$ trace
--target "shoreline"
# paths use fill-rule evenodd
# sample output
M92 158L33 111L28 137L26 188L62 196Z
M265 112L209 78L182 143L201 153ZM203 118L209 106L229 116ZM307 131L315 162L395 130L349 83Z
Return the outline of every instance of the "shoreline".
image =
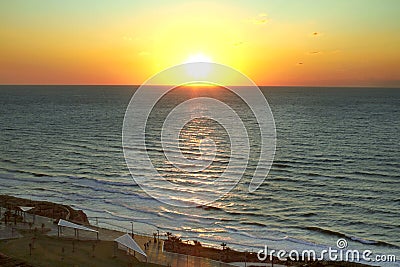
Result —
M221 250L215 246L205 246L199 242L194 242L190 240L182 240L171 233L165 235L153 236L135 233L135 239L141 245L152 240L160 248L160 243L165 252L177 254L181 256L189 256L208 259L218 262L233 263L237 264L246 262L249 264L259 264L272 263L269 259L262 262L258 260L256 253L236 250L225 247ZM51 219L54 223L60 219L70 220L80 224L88 226L94 229L101 230L100 240L105 236L111 236L115 237L127 233L116 229L109 229L104 227L100 227L90 224L88 217L84 211L71 208L70 206L46 201L34 201L7 195L0 195L0 207L30 206L35 208L29 213L45 217ZM305 262L299 261L281 261L274 255L273 260L274 266L312 266L315 264L329 264L329 266L361 266L373 266L360 263L346 262L336 262L324 260L320 261Z

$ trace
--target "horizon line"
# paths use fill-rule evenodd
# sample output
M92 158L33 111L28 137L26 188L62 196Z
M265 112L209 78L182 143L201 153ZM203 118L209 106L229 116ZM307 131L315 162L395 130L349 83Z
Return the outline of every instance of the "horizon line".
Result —
M390 86L386 85L260 85L256 84L256 86L261 87L281 87L302 88L306 87L313 88L385 88L400 89L400 85L396 85ZM140 84L55 84L30 84L0 84L0 86L109 86L128 87L126 86L140 87ZM224 85L220 87L225 87L229 86L234 87L247 87L244 85ZM151 86L172 86L167 84L152 84ZM181 85L172 85L175 86L183 86Z

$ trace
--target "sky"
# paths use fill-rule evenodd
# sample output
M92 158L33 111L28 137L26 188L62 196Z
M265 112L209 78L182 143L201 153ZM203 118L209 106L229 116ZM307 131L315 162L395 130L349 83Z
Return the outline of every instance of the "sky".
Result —
M115 1L73 0L67 1L51 0L29 1L0 1L0 84L142 84L152 76L169 67L179 64L198 60L215 62L235 68L249 77L258 85L285 86L367 86L400 87L400 23L398 18L400 0L267 0L173 1L153 0L139 1L123 0Z

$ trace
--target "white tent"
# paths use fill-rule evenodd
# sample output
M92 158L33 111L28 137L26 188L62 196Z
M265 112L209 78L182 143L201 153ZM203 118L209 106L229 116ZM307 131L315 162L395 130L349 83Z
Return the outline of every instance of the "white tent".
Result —
M24 218L24 222L26 222L26 212L31 210L35 208L36 207L22 206L18 206L18 207L23 213ZM35 222L35 214L32 216L34 216L33 218L33 222Z
M58 223L59 230L61 226L62 227L73 228L75 231L75 235L77 235L79 239L79 232L77 231L82 230L92 232L93 232L97 233L97 238L98 240L98 231L92 229L81 225L77 224L61 219L60 219ZM58 234L59 236L59 233Z
M114 240L114 241L123 246L129 249L131 249L139 253L147 258L147 256L146 254L135 241L129 234L125 234Z
M28 211L36 207L19 206L20 209L24 212Z

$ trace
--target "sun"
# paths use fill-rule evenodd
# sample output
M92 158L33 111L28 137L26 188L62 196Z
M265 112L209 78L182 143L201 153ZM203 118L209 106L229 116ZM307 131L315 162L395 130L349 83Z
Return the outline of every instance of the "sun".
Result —
M213 62L212 58L202 53L196 53L198 54L193 54L189 55L189 56L184 63L191 63L202 62L206 62L210 63Z
M185 64L186 64L185 68L188 75L195 80L199 80L206 79L212 69L213 68L211 64L206 64L209 63L213 63L213 60L208 56L202 53L195 53L197 54L192 54L188 57L184 63Z

